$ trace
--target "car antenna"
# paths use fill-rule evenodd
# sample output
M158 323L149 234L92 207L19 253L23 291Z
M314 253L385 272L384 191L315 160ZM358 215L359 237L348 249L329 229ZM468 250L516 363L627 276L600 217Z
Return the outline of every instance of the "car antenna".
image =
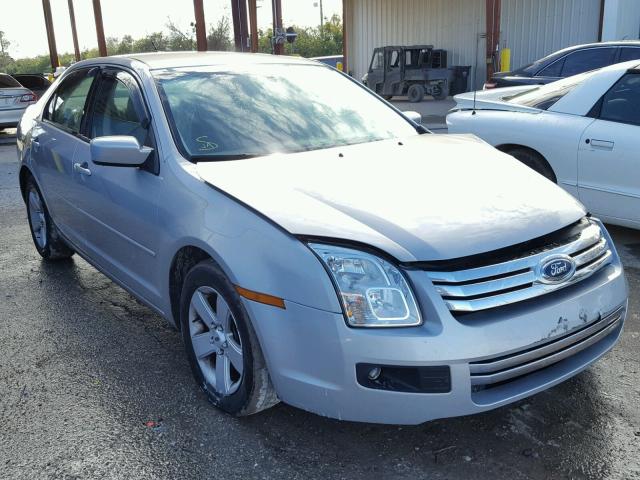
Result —
M473 88L474 92L473 97L473 104L472 115L476 115L476 107L477 89L476 82L478 65L479 45L481 38L487 38L487 33L479 33L476 44L475 68L473 79ZM478 30L479 28L479 22L478 24Z

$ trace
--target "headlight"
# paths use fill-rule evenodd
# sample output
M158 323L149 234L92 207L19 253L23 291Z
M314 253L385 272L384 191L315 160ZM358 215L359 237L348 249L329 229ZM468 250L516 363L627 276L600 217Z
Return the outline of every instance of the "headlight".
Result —
M332 277L340 295L348 323L355 327L403 327L420 325L422 321L414 296L408 283L402 273L394 266L383 259L369 253L342 247L318 244L309 245L325 264Z

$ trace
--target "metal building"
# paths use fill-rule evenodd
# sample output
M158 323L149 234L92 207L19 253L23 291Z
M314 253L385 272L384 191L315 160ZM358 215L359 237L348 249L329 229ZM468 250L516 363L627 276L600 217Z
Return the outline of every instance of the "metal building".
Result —
M511 49L511 67L516 68L562 48L576 44L607 40L640 38L640 0L344 0L344 6L347 67L354 77L360 79L368 69L374 47L389 45L432 44L437 48L448 49L449 65L469 65L473 67L475 84L479 89L495 59L495 51L498 47Z

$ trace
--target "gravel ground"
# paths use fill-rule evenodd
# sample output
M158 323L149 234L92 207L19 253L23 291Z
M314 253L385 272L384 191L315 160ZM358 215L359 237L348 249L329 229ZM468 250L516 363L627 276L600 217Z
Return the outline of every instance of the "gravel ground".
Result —
M516 404L476 416L436 421L411 428L341 422L320 417L282 404L261 414L241 419L229 417L212 408L193 383L179 335L164 321L79 258L49 266L41 261L31 243L24 207L19 197L14 146L0 146L0 479L161 478L348 478L547 479L551 478L622 479L640 478L640 233L628 230L612 228L625 264L631 291L631 310L621 342L600 362L568 382Z

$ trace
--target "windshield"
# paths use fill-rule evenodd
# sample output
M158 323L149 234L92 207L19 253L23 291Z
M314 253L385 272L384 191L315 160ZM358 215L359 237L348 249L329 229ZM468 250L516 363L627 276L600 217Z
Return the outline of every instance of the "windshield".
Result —
M507 102L546 110L583 82L594 74L597 70L577 75L561 80L537 87L533 89L503 98Z
M243 70L234 66L232 71L219 70L221 67L197 67L154 71L168 117L180 148L193 160L213 160L305 151L388 139L418 134L416 130L406 119L358 85L328 67L312 65L253 65Z

